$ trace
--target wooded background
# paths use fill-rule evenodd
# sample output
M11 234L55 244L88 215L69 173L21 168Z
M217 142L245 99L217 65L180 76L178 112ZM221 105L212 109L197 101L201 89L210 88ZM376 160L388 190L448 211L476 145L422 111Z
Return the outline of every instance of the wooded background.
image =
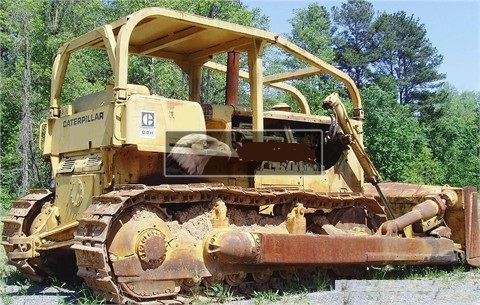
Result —
M314 2L305 9L295 10L291 23L292 29L286 38L349 74L360 88L365 110L365 144L370 155L385 181L397 181L458 186L480 186L480 92L460 92L444 81L446 76L437 72L443 57L428 40L426 29L419 19L402 11L393 13L377 12L369 1L351 0L331 9ZM0 5L0 202L2 209L8 208L11 200L25 194L30 188L47 187L52 183L49 165L44 163L37 142L39 124L47 119L49 104L51 68L57 49L66 42L95 28L111 22L146 6L160 6L269 30L269 18L258 9L248 7L239 0L201 0L195 1L147 0L1 0ZM166 61L131 57L129 82L147 85L153 93L174 98L186 98L185 74L172 68L173 64ZM108 65L99 64L96 51L82 53L72 60L62 98L67 99L88 92L101 91L111 76ZM336 90L345 97L344 89L327 77L316 77L293 84L303 89L314 113L322 115L321 102L329 94ZM223 84L212 75L206 74L203 81L203 101L221 100ZM281 64L292 68L301 67L301 63L272 52L265 60L265 70L272 72ZM275 94L267 91L265 95L266 103L275 100ZM465 71L465 75L478 72L472 66L472 71Z

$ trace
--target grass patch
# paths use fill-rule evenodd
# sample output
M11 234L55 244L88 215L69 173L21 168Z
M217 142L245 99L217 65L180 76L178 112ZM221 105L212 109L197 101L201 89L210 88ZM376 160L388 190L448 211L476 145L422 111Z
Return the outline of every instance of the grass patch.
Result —
M312 275L311 284L311 289L314 291L328 291L332 289L333 285L331 277L329 276L325 273L316 273Z
M232 288L228 286L224 285L220 283L216 283L209 286L206 288L205 293L207 296L211 298L218 303L223 303L234 300L234 294Z
M284 297L291 295L301 296L313 292L333 290L333 284L332 277L324 269L303 269L296 272L292 273L291 278L282 280L284 284L277 289L264 290L260 291L254 291L252 297L256 305L269 304L273 302L280 301ZM301 304L305 303L304 299Z
M1 303L7 305L12 303L13 301L13 297L6 292L6 286L7 288L6 279L3 277L1 277L0 280L0 299Z
M272 290L268 290L264 291L254 291L253 296L255 305L259 305L268 304L268 303L277 301L281 300L281 295L279 294L279 290L274 291Z
M380 267L370 267L365 279L378 280L403 280L408 279L412 280L427 279L435 279L455 275L460 278L464 278L467 272L471 271L471 267L465 264L456 264L458 265L446 266L414 266L406 265L396 266L388 265Z
M106 300L101 297L94 295L91 289L83 282L80 282L69 285L65 283L62 283L62 288L67 287L72 290L77 291L75 294L70 297L58 296L58 305L99 305L106 304Z

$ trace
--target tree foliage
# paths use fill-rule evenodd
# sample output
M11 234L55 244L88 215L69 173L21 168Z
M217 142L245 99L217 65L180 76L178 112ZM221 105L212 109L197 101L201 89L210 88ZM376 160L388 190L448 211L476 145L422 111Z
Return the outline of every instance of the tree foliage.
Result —
M377 85L372 85L362 90L362 97L364 101L365 115L365 123L364 127L365 133L364 139L366 147L374 163L380 172L384 181L401 181L421 183L441 183L442 178L440 164L432 158L431 152L429 152L428 143L424 130L417 118L411 115L410 111L396 102L397 98L395 91L386 91L382 89ZM431 163L436 167L428 170L440 172L434 176L427 175L426 172L417 167L421 159L423 164ZM420 171L414 173L412 169Z
M331 44L330 26L331 28L330 15L324 6L321 6L316 3L312 3L305 9L294 10L295 16L289 20L292 26L292 31L288 38L293 42L311 53L324 60L330 63L333 59L334 55Z
M439 73L437 69L444 59L431 44L428 40L424 25L417 19L412 16L407 16L403 10L392 14L383 13L372 23L373 38L372 50L376 58L373 64L375 71L380 77L385 76L393 76L396 84L400 104L408 104L415 103L421 95L419 95L429 89L434 89L439 86L439 81L445 78L445 75Z
M348 2L342 3L340 7L332 7L333 28L332 26L335 56L335 61L339 67L350 75L359 88L362 88L369 80L371 73L370 65L374 60L372 49L372 32L371 27L374 15L373 5L367 1L361 0L349 0Z
M375 17L372 3L364 0L350 0L340 6L332 8L335 58L337 64L350 75L360 88L373 82L379 84L392 76L396 87L400 104L412 104L421 102L429 96L441 83L445 76L437 71L443 59L435 47L431 45L424 25L414 15L409 16L403 11L395 12L391 14L384 12Z
M316 3L312 3L305 9L294 10L295 16L289 20L292 26L292 30L288 37L288 39L314 55L330 63L334 61L334 54L332 46L332 37L330 32L331 26L330 14L326 8ZM343 90L339 87L338 82L332 81L330 77L322 75L315 75L317 76L308 77L301 80L296 80L294 84L306 97L311 107L312 113L319 114L324 113L321 107L324 97L333 91ZM284 63L283 65L289 67L293 70L303 68L305 64L298 59L286 58L280 58Z
M448 183L455 185L478 185L480 180L479 134L478 129L480 127L478 93L458 93L452 88L439 87L445 76L437 70L443 59L428 39L426 30L420 20L401 11L390 14L384 12L375 15L372 4L363 0L349 0L337 7L332 7L332 18L333 48L335 52L334 63L350 75L361 88L365 107L365 141L369 152L386 180L441 184ZM408 108L401 107L408 104Z
M440 103L436 105L436 118L428 123L429 129L427 135L431 142L432 154L438 158L444 167L445 173L445 183L457 186L471 185L480 187L480 92L464 92L460 93L450 87L443 88L449 96Z

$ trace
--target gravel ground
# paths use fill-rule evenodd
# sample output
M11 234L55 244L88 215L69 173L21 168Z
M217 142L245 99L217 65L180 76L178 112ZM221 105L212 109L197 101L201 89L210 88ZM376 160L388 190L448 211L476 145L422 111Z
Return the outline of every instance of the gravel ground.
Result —
M270 301L260 298L248 300L231 301L223 304L236 305L290 304L326 304L331 305L364 304L387 305L400 304L405 305L418 304L453 305L467 305L480 304L480 268L463 272L455 272L433 279L405 280L336 280L332 290L323 292L297 294L283 297L277 301ZM81 300L83 296L81 292L58 287L46 287L39 285L20 285L12 283L12 279L3 279L0 289L0 304L22 305L26 304L45 305L68 304L82 304ZM212 300L203 299L192 303L196 304L217 304ZM88 304L95 304L91 300Z

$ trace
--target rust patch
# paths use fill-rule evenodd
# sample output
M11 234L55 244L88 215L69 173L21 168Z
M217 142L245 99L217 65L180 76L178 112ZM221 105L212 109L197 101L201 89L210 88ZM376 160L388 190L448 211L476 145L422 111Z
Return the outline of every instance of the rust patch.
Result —
M480 266L480 233L478 213L478 205L476 188L472 187L467 187L463 189L463 193L465 213L465 228L466 250L466 256L467 262L471 265L476 266Z
M259 264L313 264L322 265L345 264L381 265L391 263L400 264L404 263L413 264L444 264L458 262L459 258L456 254L454 244L451 240L443 239L404 238L380 236L357 237L353 236L285 235L275 234L259 234L261 240ZM298 254L301 248L301 255Z

